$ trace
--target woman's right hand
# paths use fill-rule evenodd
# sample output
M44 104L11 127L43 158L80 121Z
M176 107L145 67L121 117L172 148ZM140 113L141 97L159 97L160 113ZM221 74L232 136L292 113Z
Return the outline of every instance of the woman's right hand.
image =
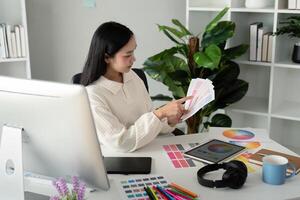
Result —
M187 100L191 99L193 97L191 96L187 96L189 97L184 97L180 99L172 101L154 111L154 113L160 120L164 118L167 118L168 122L169 125L173 126L180 122L181 120L181 116L187 112L188 111L184 109L184 107L183 103Z

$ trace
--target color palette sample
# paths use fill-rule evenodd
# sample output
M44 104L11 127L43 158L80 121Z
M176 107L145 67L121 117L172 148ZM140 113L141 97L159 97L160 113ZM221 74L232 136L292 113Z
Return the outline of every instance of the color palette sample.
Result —
M184 157L182 152L183 152L199 144L200 143L190 143L189 142L188 147L185 148L182 144L175 144L163 145L163 148L175 168L183 168L194 167L196 166L194 162L191 158L188 158Z
M230 130L225 130L223 133L224 136L227 137L231 139L240 140L248 140L254 137L255 136L254 133L251 132L246 130L236 129L228 129Z
M246 147L248 149L254 149L259 147L260 145L261 147L261 143L257 141L248 141L250 142L246 141L229 141L230 143L235 144L237 145Z
M229 146L225 144L210 144L212 145L208 146L208 150L209 150L216 153L227 153L231 151L232 151L232 147Z
M248 172L248 173L252 173L256 171L251 165L248 161L249 158L252 154L253 153L245 152L244 153L240 155L233 159L241 161L246 165Z
M151 176L147 177L143 177L125 180L121 181L121 188L123 195L123 199L125 198L131 200L149 200L149 198L147 194L144 189L144 187L148 187L147 186L152 188L153 185L158 185L164 188L167 188L168 184L167 180L162 176ZM160 194L156 194L159 198L160 199L164 199L158 195Z

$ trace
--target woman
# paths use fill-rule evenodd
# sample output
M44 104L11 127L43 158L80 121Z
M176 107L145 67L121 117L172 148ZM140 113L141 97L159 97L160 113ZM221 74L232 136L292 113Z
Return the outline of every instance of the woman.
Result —
M134 51L137 47L133 32L125 26L115 22L108 22L99 26L93 36L85 65L81 77L81 84L86 86L94 118L98 136L100 142L109 147L119 151L133 151L149 143L160 133L168 133L174 130L174 126L180 121L180 117L185 113L182 103L189 98L183 98L169 103L159 109L153 110L151 104L151 100L143 82L131 69L135 60Z

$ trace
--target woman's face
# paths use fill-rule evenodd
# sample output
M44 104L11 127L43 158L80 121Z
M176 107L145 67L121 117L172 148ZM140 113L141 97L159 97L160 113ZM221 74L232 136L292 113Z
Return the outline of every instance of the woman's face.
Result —
M106 61L108 65L107 66L107 67L116 72L123 73L125 73L129 71L135 61L134 50L135 50L137 46L136 41L134 36L132 36L126 45L125 45L112 57L107 58Z

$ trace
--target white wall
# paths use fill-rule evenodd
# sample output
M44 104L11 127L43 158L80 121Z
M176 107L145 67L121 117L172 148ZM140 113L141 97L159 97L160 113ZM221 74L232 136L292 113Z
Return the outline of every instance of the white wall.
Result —
M95 30L102 22L113 20L127 25L136 35L138 46L136 53L137 60L134 67L141 67L146 58L168 47L172 44L163 33L158 31L157 24L171 25L171 18L178 18L183 24L185 21L185 0L96 0L96 8L87 8L83 6L83 0L26 0L28 22L29 42L30 54L32 70L32 75L34 79L42 79L69 83L73 74L81 71L87 54L92 35ZM166 94L167 90L164 85L148 78L151 94L163 93Z

